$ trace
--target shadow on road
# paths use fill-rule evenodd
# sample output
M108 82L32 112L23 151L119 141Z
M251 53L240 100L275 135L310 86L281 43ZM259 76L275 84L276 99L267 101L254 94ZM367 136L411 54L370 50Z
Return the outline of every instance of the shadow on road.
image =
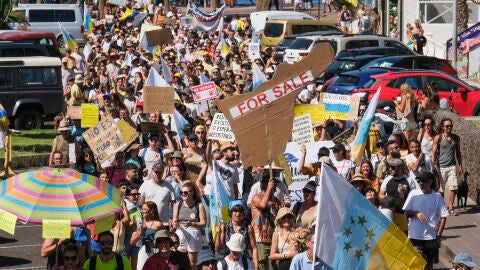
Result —
M0 256L0 263L1 267L17 266L19 265L30 264L32 261L26 259L20 258L10 257L4 256Z

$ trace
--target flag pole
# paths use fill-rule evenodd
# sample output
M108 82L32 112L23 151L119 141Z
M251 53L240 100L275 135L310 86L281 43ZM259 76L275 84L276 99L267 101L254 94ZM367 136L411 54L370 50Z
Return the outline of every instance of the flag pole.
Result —
M268 119L268 107L269 107L268 105L263 108L265 117L265 132L267 143L268 152L269 156L269 163L268 161L269 167L269 171L270 179L274 178L273 177L272 160L271 141L271 139L269 135L269 127L267 119Z

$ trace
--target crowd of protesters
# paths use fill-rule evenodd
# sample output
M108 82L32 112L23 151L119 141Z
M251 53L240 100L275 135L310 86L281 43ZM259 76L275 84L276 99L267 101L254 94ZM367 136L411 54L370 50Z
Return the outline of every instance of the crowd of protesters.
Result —
M202 106L193 102L190 88L199 85L207 78L216 84L221 99L253 91L252 65L256 65L270 79L282 60L276 58L274 49L266 48L259 59L249 59L248 47L253 31L248 20L236 17L220 32L203 32L190 30L180 24L181 12L174 7L166 14L160 5L140 23L153 25L159 15L171 18L174 41L165 45L156 53L140 48L140 25L118 20L126 9L108 5L104 11L105 19L99 19L93 8L94 32L86 37L87 42L83 48L76 46L73 51L67 50L62 61L65 107L85 103L99 105L100 119L111 116L116 122L124 120L139 132L139 138L123 152L117 152L111 160L101 163L82 137L84 131L79 120L74 119L65 112L58 117L56 127L60 133L53 142L49 166L73 168L83 173L94 175L118 188L122 195L122 212L117 214L110 231L93 234L94 225L72 228L72 239L46 239L42 247L42 257L48 257L48 269L305 269L313 262L313 232L317 210L316 193L322 161L336 171L405 232L431 265L438 260L438 243L448 214L455 214L452 196L448 209L439 193L447 187L454 196L457 186L455 166L462 167L458 136L451 133L452 120L442 119L439 133L435 132L433 118L427 116L422 121L418 138L414 139L414 127L406 123L399 132L388 135L380 119L376 118L372 124L364 160L359 165L352 161L349 145L338 143L332 148L319 148L317 162L305 164L305 154L310 150L303 146L298 170L311 178L302 189L304 201L292 205L282 168L273 166L271 178L268 167L242 167L241 151L235 143L207 140L213 116L218 110L214 105ZM170 129L171 116L159 112L146 114L143 110L143 87L152 68L164 76L168 72L160 70L159 57L164 59L173 78L171 83L179 97L175 102L175 109L189 122L180 128L184 136L179 140L174 139L179 131ZM228 211L231 221L217 225L212 233L210 210L210 188L216 178L214 170L220 175L223 188L230 201ZM330 140L350 128L356 132L367 105L361 103L358 121L345 121L330 119L314 127L315 140ZM295 103L308 104L317 102L322 88L315 83L304 89ZM157 122L163 125L164 131L160 133L142 132L141 122ZM401 111L407 102L415 102L406 88L397 104ZM228 54L218 46L222 35L228 45ZM215 252L222 254L220 261L216 259ZM437 159L441 163L438 171L435 165ZM431 202L439 202L429 208Z

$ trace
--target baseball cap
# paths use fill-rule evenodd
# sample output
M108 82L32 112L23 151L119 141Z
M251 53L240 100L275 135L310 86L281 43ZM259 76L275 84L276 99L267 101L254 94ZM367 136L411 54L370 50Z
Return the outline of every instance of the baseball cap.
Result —
M330 148L334 151L332 152L345 151L345 146L343 144L339 143L338 143L333 146L335 147Z

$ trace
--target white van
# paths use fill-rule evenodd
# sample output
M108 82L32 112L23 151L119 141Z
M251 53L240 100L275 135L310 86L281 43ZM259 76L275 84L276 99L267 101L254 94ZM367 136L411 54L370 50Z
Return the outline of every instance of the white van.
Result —
M267 20L275 20L273 19L280 20L315 20L315 18L311 16L304 13L299 12L287 11L259 11L251 13L250 18L251 24L255 31L260 32L264 30L265 24Z
M29 28L32 30L53 32L58 41L60 46L64 47L65 42L61 33L58 22L60 22L65 29L71 34L78 44L84 44L85 40L83 34L84 29L83 24L83 14L82 10L78 5L72 4L22 4L12 9L20 12L26 16L30 25ZM16 29L16 25L12 25L12 29Z

